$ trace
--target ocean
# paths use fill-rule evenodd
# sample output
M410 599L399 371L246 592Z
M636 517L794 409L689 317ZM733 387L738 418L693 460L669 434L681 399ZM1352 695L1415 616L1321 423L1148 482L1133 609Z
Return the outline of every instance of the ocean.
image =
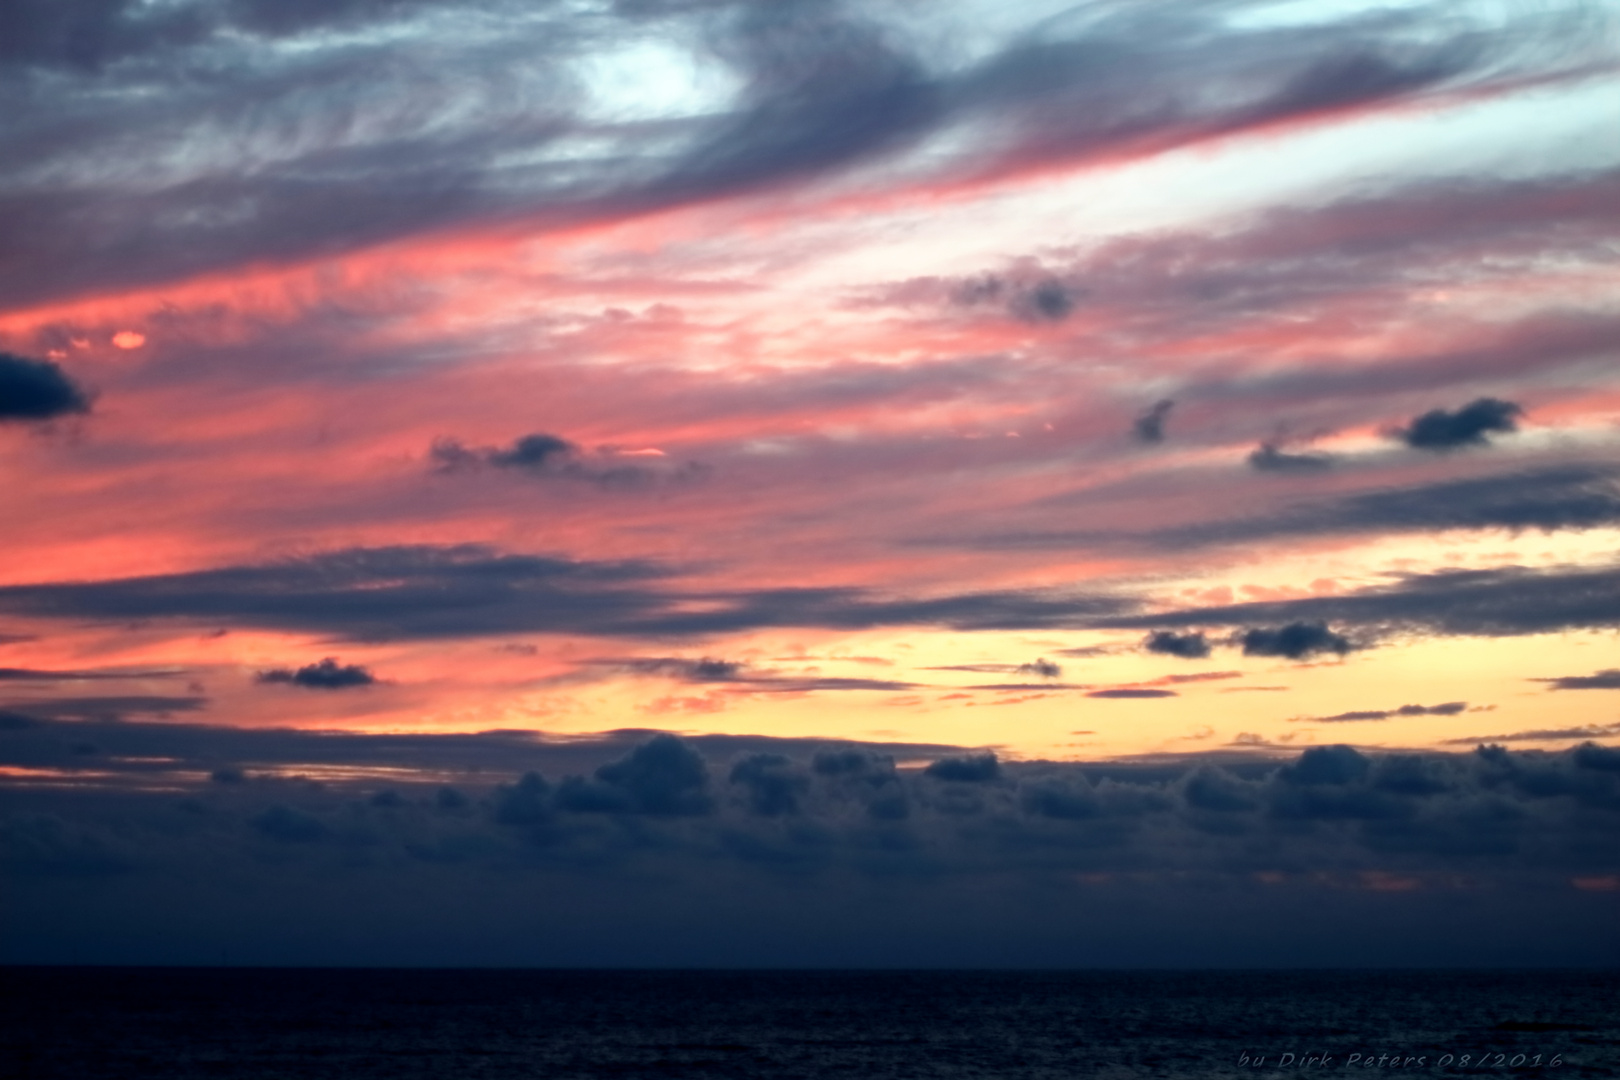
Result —
M885 1080L889 1078L1206 1078L1347 1075L1367 1076L1620 1077L1620 972L1349 972L659 971L31 968L3 968L0 1071L7 1078L449 1078L774 1078Z

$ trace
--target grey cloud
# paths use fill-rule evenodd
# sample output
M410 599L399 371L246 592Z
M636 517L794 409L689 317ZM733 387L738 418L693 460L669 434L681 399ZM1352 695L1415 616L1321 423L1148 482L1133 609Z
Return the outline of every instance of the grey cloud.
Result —
M1570 629L1620 626L1620 567L1536 569L1510 566L1488 570L1459 570L1407 575L1386 586L1367 588L1343 595L1194 608L1156 614L1103 617L1092 621L1093 628L1140 629L1160 625L1236 625L1283 621L1325 625L1329 620L1380 632L1397 629L1451 635L1510 636Z
M443 800L442 766L460 761L468 736L431 736L424 778L303 784L267 779L225 784L186 780L198 790L179 805L173 791L13 787L0 820L0 864L7 874L8 900L62 913L31 926L106 925L72 904L99 903L102 918L127 919L156 910L188 912L184 941L196 934L196 912L227 910L234 956L264 929L239 898L272 897L276 920L295 919L301 936L331 932L333 912L351 911L356 897L392 897L412 915L400 923L420 942L424 926L455 926L454 939L515 903L530 931L574 935L593 911L621 930L671 912L682 933L736 933L738 918L781 918L801 903L820 911L839 936L882 933L857 913L900 905L907 924L927 910L902 901L912 886L956 909L972 895L1029 889L1035 910L1052 911L1055 887L1066 911L1108 895L1138 911L1195 892L1183 931L1203 939L1212 908L1256 914L1256 941L1277 933L1275 898L1288 896L1307 908L1357 895L1396 905L1404 921L1436 903L1450 920L1482 896L1493 911L1522 891L1542 913L1566 911L1554 899L1582 897L1569 883L1612 874L1612 837L1620 819L1620 751L1593 744L1554 754L1488 748L1469 754L1379 754L1342 746L1314 747L1280 760L1194 755L1139 762L996 762L990 755L937 757L934 770L895 770L883 754L863 748L755 748L742 752L643 733L586 779L576 772L555 786L516 760L453 789L471 794ZM401 736L339 737L333 749L360 744L362 761L391 761ZM1613 919L1605 897L1582 911L1586 950ZM139 888L85 890L85 875L137 883ZM504 881L517 884L486 912L479 902ZM1008 921L1010 910L1000 903L985 912L985 927ZM1455 955L1477 957L1480 942L1466 934ZM725 759L727 782L714 792L707 777ZM511 956L511 924L499 923L503 955ZM1517 909L1503 924L1534 932ZM1096 932L1098 921L1081 911L1073 924ZM688 890L705 881L719 887L696 898ZM307 748L322 737L284 732ZM381 908L367 901L364 922L374 924ZM551 907L581 897L578 913ZM136 923L114 922L124 942ZM1322 924L1356 931L1334 914ZM1377 892L1392 880L1404 891Z
M1472 745L1511 742L1537 742L1610 737L1620 735L1620 722L1606 725L1588 725L1566 728L1529 730L1516 732L1462 737L1445 740L1446 745Z
M1175 403L1172 399L1162 399L1150 407L1133 421L1132 432L1137 441L1150 444L1161 443L1165 437L1165 426Z
M1200 632L1181 634L1166 630L1152 632L1143 642L1142 646L1147 652L1189 659L1199 659L1209 656L1211 649L1207 638Z
M1353 647L1352 643L1344 636L1328 629L1325 623L1297 621L1278 627L1255 627L1243 631L1238 638L1245 656L1281 657L1298 660L1321 653L1347 654Z
M1154 699L1175 697L1179 696L1177 692L1163 689L1143 688L1111 688L1092 691L1086 694L1087 698L1112 699Z
M1334 463L1332 456L1316 453L1292 453L1283 451L1276 442L1265 442L1248 456L1247 460L1250 467L1260 471L1283 472L1318 472L1332 467Z
M644 562L598 563L500 553L478 545L354 549L281 562L112 581L0 587L0 611L49 617L168 618L315 632L362 640L497 635L531 631L615 635L705 634L771 626L861 627L927 624L976 629L1074 626L1090 616L1131 606L1122 598L1035 591L968 594L927 599L885 599L859 589L817 588L764 590L738 593L674 591L663 584L673 572ZM897 688L905 684L821 679L823 686ZM701 600L709 610L690 611L683 604Z
M561 4L347 2L329 5L237 1L150 6L109 0L26 1L9 5L0 25L0 59L32 118L0 142L10 169L0 224L12 239L0 276L7 293L32 302L72 290L169 279L233 264L326 255L458 223L509 220L570 224L781 184L901 153L925 137L989 128L992 145L934 167L950 175L1014 168L1023 163L1180 145L1327 109L1409 100L1465 88L1483 92L1581 71L1601 31L1528 16L1495 33L1440 6L1346 15L1312 24L1247 28L1202 9L1155 2L1045 21L965 71L937 69L931 47L895 25L876 25L887 12L826 3L661 5L621 3L587 15ZM631 123L592 118L570 70L600 47L653 33L675 42L702 41L698 63L721 64L741 88L736 99L705 114ZM276 147L251 169L204 160L176 171L172 147L194 144L216 124L253 150ZM124 189L87 165L116 152L136 163L167 163L165 182ZM1031 317L1060 318L1073 296L1067 289L1031 292ZM488 23L507 27L496 40L454 29Z
M1326 716L1302 717L1294 718L1299 721L1331 723L1346 722L1381 721L1396 718L1432 715L1447 716L1460 714L1468 708L1467 702L1448 702L1433 706L1413 705L1404 705L1394 709L1374 710L1354 710Z
M1400 487L1379 488L1327 498L1303 499L1278 512L1254 514L1227 520L1208 520L1146 532L1059 532L978 537L965 541L974 546L1022 548L1145 545L1174 550L1293 537L1426 532L1454 529L1579 530L1620 524L1620 473L1612 465L1580 462Z
M997 779L1000 774L1000 765L995 754L988 753L979 755L945 758L934 761L924 770L924 775L939 780L967 783L985 783Z
M1494 433L1510 433L1517 430L1517 418L1523 415L1523 407L1511 402L1488 397L1478 399L1454 411L1435 409L1413 419L1409 425L1396 433L1399 439L1411 448L1440 452L1471 446L1482 446L1488 443L1487 435Z
M1620 669L1607 669L1590 676L1569 676L1534 680L1548 683L1553 690L1620 689Z
M199 711L206 706L210 699L200 696L149 695L130 694L48 698L0 703L0 709L27 716L48 718L79 717L92 719L121 717L130 713L166 715L170 713Z
M753 813L765 816L777 816L797 813L800 808L800 801L810 788L810 776L787 757L777 754L755 754L742 759L733 766L728 778L731 785L740 785L747 790L749 807Z
M0 423L11 421L42 421L65 415L89 412L90 399L87 393L70 378L57 363L46 360L35 360L0 351Z
M295 670L283 668L260 671L255 677L256 681L263 684L287 684L311 689L336 690L355 688L371 685L377 681L374 675L362 666L354 665L340 665L335 658L327 657L314 664L306 665Z

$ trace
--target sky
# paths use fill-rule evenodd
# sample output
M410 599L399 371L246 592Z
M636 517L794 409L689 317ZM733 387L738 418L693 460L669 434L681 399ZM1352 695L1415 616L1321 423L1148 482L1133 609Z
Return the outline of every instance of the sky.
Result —
M20 0L0 12L0 376L0 867L8 886L0 956L11 962L980 966L1620 963L1620 4L1584 0L1053 0Z

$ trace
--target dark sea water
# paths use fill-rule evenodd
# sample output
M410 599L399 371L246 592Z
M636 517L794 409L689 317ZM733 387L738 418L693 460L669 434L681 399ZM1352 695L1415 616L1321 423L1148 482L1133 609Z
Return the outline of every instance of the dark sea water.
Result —
M635 972L245 969L3 968L0 1073L6 1077L371 1078L990 1078L1320 1076L1620 1077L1620 973L1326 972L1122 973L1098 972Z

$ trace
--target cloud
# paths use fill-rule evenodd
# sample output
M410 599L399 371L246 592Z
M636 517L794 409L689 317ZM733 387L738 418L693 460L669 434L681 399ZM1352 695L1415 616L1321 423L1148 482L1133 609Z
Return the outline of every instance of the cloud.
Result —
M1433 715L1448 716L1460 714L1468 708L1467 702L1449 702L1432 706L1408 705L1386 710L1362 710L1348 711L1328 716L1296 717L1296 721L1329 723L1344 722L1381 721L1396 718Z
M147 695L130 694L74 697L55 697L46 699L0 703L0 710L9 710L32 717L81 717L89 719L118 718L130 713L143 713L163 715L175 712L189 712L202 710L210 699L200 696Z
M255 681L264 684L287 684L312 689L337 690L361 687L371 685L377 681L374 675L363 667L356 665L339 665L336 658L327 657L314 664L306 665L295 670L283 668L261 671L255 677Z
M787 757L777 754L753 754L735 763L728 777L730 784L740 786L747 790L749 808L755 814L770 817L799 813L801 800L810 788L810 776Z
M1516 419L1525 412L1520 405L1503 400L1487 397L1480 398L1453 412L1436 409L1414 418L1408 426L1395 432L1396 436L1409 447L1436 452L1442 452L1464 447L1487 445L1489 433L1510 433L1517 430Z
M1317 654L1331 652L1342 656L1353 648L1349 639L1328 629L1325 623L1313 623L1300 621L1273 628L1257 627L1246 629L1237 637L1245 656L1280 657L1298 660Z
M0 351L0 423L11 421L43 421L66 415L89 412L90 398L54 361L34 360Z
M1285 453L1276 442L1264 442L1247 457L1250 467L1260 471L1287 472L1315 472L1330 468L1335 464L1331 456L1317 453Z
M1087 693L1087 698L1114 699L1150 699L1175 697L1179 696L1177 692L1163 689L1143 688L1114 688L1097 690Z
M994 752L976 755L944 758L934 761L923 770L923 775L937 780L967 783L986 783L996 780L1000 775L1000 764Z
M576 770L556 785L510 753L533 736L351 736L211 730L210 738L285 739L285 748L381 766L412 745L422 773L353 771L316 786L259 773L240 783L212 783L197 769L148 790L127 786L12 786L0 822L0 858L11 904L30 913L28 944L99 959L110 941L173 958L207 934L198 956L259 958L255 943L291 921L297 939L274 939L282 961L361 960L354 943L397 932L396 958L463 963L484 957L468 936L488 932L491 957L599 963L649 958L644 944L624 950L625 928L677 928L679 941L732 942L745 927L750 946L738 955L697 948L684 961L809 958L857 939L857 953L911 967L960 938L1050 917L1028 943L1032 960L1078 933L1127 932L1147 943L1175 934L1174 949L1126 954L1171 965L1208 936L1209 921L1248 920L1226 955L1234 961L1282 935L1342 948L1345 961L1394 932L1406 954L1448 925L1458 932L1435 957L1473 957L1510 929L1520 943L1577 920L1566 950L1535 955L1586 958L1613 919L1609 907L1583 907L1569 881L1612 874L1611 839L1620 820L1620 750L1589 744L1555 753L1487 748L1464 754L1386 754L1333 745L1278 756L1197 754L1135 762L997 761L993 755L948 752L926 770L895 770L889 756L863 747L732 748L642 732L586 777ZM445 781L470 744L508 752L502 764ZM872 951L923 922L932 927L898 954ZM197 737L156 723L137 727L150 739ZM34 730L0 733L0 748L46 737ZM84 888L86 875L116 875L129 886ZM1493 912L1490 926L1455 927L1476 910ZM808 933L814 948L803 954L778 951ZM1299 956L1293 939L1264 957ZM1392 877L1408 883L1403 893L1378 892ZM600 932L582 953L565 949Z
M1151 632L1143 641L1142 648L1151 653L1173 656L1188 659L1200 659L1210 655L1211 647L1204 634L1200 632L1180 634L1166 630Z
M1533 680L1548 683L1555 690L1620 689L1620 669L1607 669L1590 676L1569 676L1554 678Z
M1383 633L1398 629L1447 635L1510 636L1574 629L1620 626L1620 566L1531 568L1507 566L1486 570L1451 570L1403 575L1389 585L1366 588L1341 595L1190 608L1141 615L1103 616L1089 622L1096 629L1144 629L1157 625L1234 625L1282 621L1317 623L1339 622Z
M1445 745L1471 745L1510 742L1537 742L1612 737L1620 734L1620 722L1604 725L1587 725L1566 728L1529 730L1510 733L1462 737L1444 740Z
M1155 444L1162 442L1165 437L1165 426L1175 403L1172 399L1161 399L1137 417L1133 423L1132 432L1138 443Z

